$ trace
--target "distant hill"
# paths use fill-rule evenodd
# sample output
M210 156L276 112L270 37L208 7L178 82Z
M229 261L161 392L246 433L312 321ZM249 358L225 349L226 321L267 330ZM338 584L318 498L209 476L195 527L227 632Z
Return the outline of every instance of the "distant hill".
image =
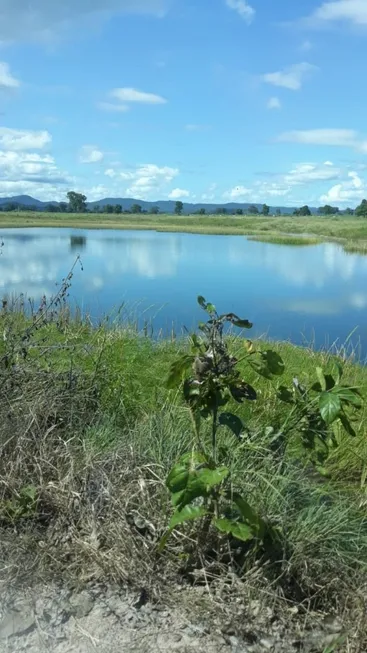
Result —
M94 210L98 205L102 210L107 204L114 205L118 204L122 206L123 211L129 210L133 204L139 204L143 210L149 212L153 206L158 207L161 213L174 213L175 205L175 201L166 200L152 201L146 201L133 198L103 198L101 200L87 203L88 209ZM184 207L183 214L195 213L201 208L205 208L206 213L214 213L220 208L224 208L229 213L241 209L246 213L250 206L256 206L261 212L262 204L250 203L195 203L183 202ZM22 208L32 207L33 209L41 211L50 205L59 206L60 202L48 201L41 201L25 194L17 196L0 198L0 209L6 205L16 205ZM274 214L279 209L282 214L292 214L296 207L275 206L270 208L270 215ZM317 212L317 208L309 207L313 213Z

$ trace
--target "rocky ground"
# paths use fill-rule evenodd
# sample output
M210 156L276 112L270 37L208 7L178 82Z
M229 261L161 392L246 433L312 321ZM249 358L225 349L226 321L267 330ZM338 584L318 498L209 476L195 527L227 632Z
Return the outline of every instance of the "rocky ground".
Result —
M26 591L14 590L2 591L0 599L0 653L91 653L140 653L174 651L181 653L202 650L206 653L286 653L335 651L334 645L340 638L340 627L336 619L328 617L322 621L318 620L293 618L290 610L289 621L276 617L269 608L259 615L259 602L253 601L250 609L244 610L241 628L241 605L237 611L240 618L235 627L221 618L216 621L211 618L210 625L206 618L205 601L199 619L189 620L187 611L150 602L144 592L135 594L124 589L94 584L80 591L55 586L35 587ZM196 590L188 589L181 592L184 604L193 599L197 600Z

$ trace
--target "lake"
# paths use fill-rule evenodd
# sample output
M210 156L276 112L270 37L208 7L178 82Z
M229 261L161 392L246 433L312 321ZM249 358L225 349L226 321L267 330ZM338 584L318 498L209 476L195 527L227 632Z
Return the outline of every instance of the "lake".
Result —
M1 229L0 236L4 243L0 257L0 294L24 293L38 301L43 294L50 295L56 292L56 283L66 276L76 257L80 253L84 270L76 268L70 292L71 301L96 320L124 304L123 314L133 319L137 314L153 322L154 333L170 333L173 324L177 334L184 326L191 330L203 314L195 302L199 293L215 304L220 312L235 312L255 323L250 337L265 335L274 339L288 339L297 344L312 343L317 347L341 346L349 339L349 347L358 345L361 358L367 357L367 257L345 253L339 245L328 243L306 247L300 247L251 242L240 236L219 236L141 231L46 229Z

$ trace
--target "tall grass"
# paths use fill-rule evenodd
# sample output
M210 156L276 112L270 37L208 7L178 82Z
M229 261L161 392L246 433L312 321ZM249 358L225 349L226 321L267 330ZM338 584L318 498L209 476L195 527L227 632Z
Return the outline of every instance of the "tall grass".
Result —
M176 216L163 214L158 216L146 214L133 215L125 214L120 215L98 214L63 214L23 212L0 213L0 227L66 227L120 229L144 229L214 234L238 234L257 235L269 232L279 234L292 235L303 234L329 239L363 241L367 242L367 219L343 216L321 217L317 216L307 217L286 216L280 217L248 216L215 216L211 215L203 216Z
M101 577L140 586L141 578L154 593L175 584L182 574L192 583L196 574L185 566L183 549L197 546L194 525L174 537L163 554L158 555L157 546L171 510L164 482L169 468L190 445L192 438L191 419L178 393L166 389L163 381L173 360L187 348L187 341L154 341L122 327L110 327L107 322L95 329L87 322L73 320L68 313L64 320L46 319L26 344L27 356L17 347L10 366L5 363L6 339L0 342L0 549L7 566L0 572L9 582L32 575L65 575L82 581ZM262 514L281 530L281 552L273 562L242 550L237 558L230 552L214 562L207 548L201 551L203 569L207 576L227 578L229 568L235 571L246 593L246 578L256 570L251 582L267 603L282 609L295 602L301 614L305 606L330 612L337 610L343 619L360 623L361 612L354 599L367 580L367 520L365 514L365 490L367 457L366 406L356 425L357 438L344 438L328 462L326 477L314 473L295 444L283 459L272 448L270 426L276 431L285 420L287 408L276 399L276 384L246 370L246 379L258 389L258 401L240 405L237 412L250 428L250 437L240 441L224 431L220 435L221 451L230 448L232 454L224 463L230 465L235 484ZM272 345L282 356L286 366L285 385L295 376L307 383L313 378L317 364L330 369L334 356L281 343ZM1 333L12 333L20 342L29 324L25 316L3 311L0 317ZM345 382L359 387L363 396L367 396L367 369L345 361ZM244 342L238 337L230 341L231 350L240 357ZM357 641L365 646L362 620ZM23 493L31 487L34 494L27 498Z

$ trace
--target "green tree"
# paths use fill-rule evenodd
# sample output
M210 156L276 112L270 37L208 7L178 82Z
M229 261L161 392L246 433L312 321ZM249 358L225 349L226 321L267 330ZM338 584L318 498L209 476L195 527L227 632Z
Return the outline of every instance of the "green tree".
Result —
M235 212L236 214L237 215L243 215L243 209L239 208L238 209L237 208Z
M199 209L198 214L201 215L205 215L206 213L206 209L202 207L202 208Z
M60 209L58 205L50 203L51 204L47 204L44 209L46 212L55 213L60 211Z
M276 215L279 216L281 215L281 211L280 208L277 208L276 211Z
M86 211L86 205L87 197L83 194L72 191L67 193L67 197L69 201L69 211L73 213L81 213Z
M68 204L65 202L60 202L59 204L60 212L65 213L67 212L68 208Z
M263 204L262 210L262 214L265 216L268 216L270 212L270 208L267 204Z
M183 210L183 202L181 201L176 201L175 206L175 214L177 215L181 215Z
M326 206L319 207L318 212L321 215L334 215L339 212L339 208L338 207L334 207L330 205L324 205Z
M105 205L104 210L105 213L112 214L114 211L114 206L110 204L106 204L108 205Z
M117 214L121 214L122 212L122 206L120 204L116 204L114 207L114 213Z
M150 213L154 215L158 215L160 211L159 207L157 206L152 206L150 210Z
M293 215L298 216L310 216L312 215L308 205L306 205L299 208L294 210Z
M347 215L354 215L354 210L348 207L348 208L345 209L344 213Z
M253 205L250 205L248 208L248 213L252 215L257 215L259 214L259 210L258 210L257 206Z
M225 215L227 213L227 209L226 208L218 207L217 206L215 213L218 215Z
M355 210L355 215L359 217L367 217L367 201L365 198L361 203Z
M142 213L142 209L141 205L140 205L136 203L131 206L131 213L135 214L139 214Z

